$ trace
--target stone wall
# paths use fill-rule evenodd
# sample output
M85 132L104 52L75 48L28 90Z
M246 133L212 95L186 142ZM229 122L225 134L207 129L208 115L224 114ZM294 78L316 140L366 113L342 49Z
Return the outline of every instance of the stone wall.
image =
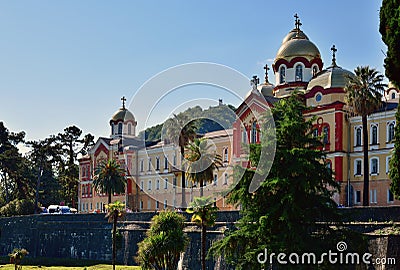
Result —
M4 218L0 218L0 256L6 256L15 248L26 248L32 257L70 258L111 261L111 224L107 222L103 214L79 214L75 215L38 215ZM133 259L137 251L137 243L143 240L150 221L155 213L133 213L127 215L126 220L119 224L123 237L122 246L117 255L117 260L121 263L130 265L135 264ZM366 227L362 222L369 222L368 231L393 226L393 222L400 222L400 207L381 207L375 208L342 209L346 217L353 216L353 220L362 223L356 226ZM369 250L376 256L395 257L400 265L400 236L384 234L369 236ZM183 268L193 270L200 269L200 232L197 227L189 223L185 230L188 234L191 240L183 261ZM225 229L234 226L234 222L238 220L239 212L219 212L217 220L217 225L209 230L208 237L208 247L214 241L222 237ZM220 270L229 269L222 261L213 262L209 260L207 269L216 269ZM189 222L190 218L189 214L183 213ZM387 267L383 269L397 269ZM375 225L375 221L380 223Z
M103 214L78 214L76 215L41 215L0 218L0 256L6 256L15 248L26 248L32 257L71 258L110 261L112 256L111 237L112 224L108 223ZM133 213L127 215L126 220L119 224L123 236L122 247L117 254L117 260L121 263L130 265L135 264L133 257L137 254L137 243L143 240L150 221L155 213ZM186 229L191 240L183 262L187 269L198 269L200 242L200 232L196 226L191 226ZM218 214L217 224L209 234L208 245L223 235L223 230L239 218L238 212L222 212ZM208 261L208 269L213 269L213 262ZM189 214L183 213L189 222L190 218ZM190 258L197 258L191 261Z

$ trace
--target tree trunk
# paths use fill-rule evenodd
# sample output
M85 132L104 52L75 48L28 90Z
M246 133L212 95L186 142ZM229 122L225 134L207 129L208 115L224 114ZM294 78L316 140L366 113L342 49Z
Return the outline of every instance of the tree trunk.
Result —
M113 270L115 270L116 258L116 234L117 226L118 214L118 210L114 210L113 215L113 224L112 241L112 258Z
M199 181L200 189L200 197L203 197L203 193L204 193L203 189L204 183L202 179Z
M184 146L180 146L181 156L181 169L182 169L181 173L181 177L182 183L181 182L182 194L182 207L181 207L183 211L186 209L186 196L185 192L186 184L185 173L186 173L183 167L184 155Z
M203 221L202 220L201 227L201 260L202 270L205 270L206 268L206 234L206 226L205 226Z
M363 196L363 206L369 206L369 166L368 151L369 147L368 140L367 120L367 116L362 116L363 136L363 143L364 169L363 171L364 175Z
M109 191L108 194L108 204L111 204L111 191Z

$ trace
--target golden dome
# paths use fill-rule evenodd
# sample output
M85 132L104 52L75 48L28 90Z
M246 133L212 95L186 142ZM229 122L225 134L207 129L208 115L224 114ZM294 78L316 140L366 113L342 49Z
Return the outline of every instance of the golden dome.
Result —
M123 122L127 121L131 121L135 122L135 118L131 112L125 108L121 108L113 114L113 115L110 121L114 122L123 121Z
M294 28L286 35L282 42L282 44L285 43L290 40L296 38L304 39L309 40L309 39L305 33L299 29Z
M277 53L276 57L275 62L280 59L285 59L289 61L295 57L304 57L309 61L315 58L320 58L320 53L317 47L312 42L304 38L300 38L299 36L293 38L282 44L280 48Z

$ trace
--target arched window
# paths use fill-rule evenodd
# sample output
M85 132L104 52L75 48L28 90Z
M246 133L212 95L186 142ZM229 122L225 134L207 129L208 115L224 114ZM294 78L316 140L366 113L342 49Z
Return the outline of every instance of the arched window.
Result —
M224 148L223 155L223 160L224 162L228 162L228 148Z
M376 145L378 140L378 127L376 125L372 125L371 130L371 143L372 145Z
M156 157L156 170L160 170L160 158L158 157Z
M355 146L361 146L362 144L362 127L358 127L356 128L355 141Z
M247 143L247 133L245 127L242 132L242 143Z
M128 135L131 135L132 133L132 126L129 122L128 127Z
M317 75L316 74L318 73L318 67L317 66L313 66L312 71L312 75L313 77Z
M324 144L328 144L329 142L329 128L328 126L324 126L323 131L323 142Z
M257 124L255 120L252 125L251 134L251 143L256 143L257 141Z
M122 134L122 127L123 127L122 123L118 123L118 134Z
M295 80L298 81L303 81L303 72L302 65L298 64L296 67L295 72Z
M395 99L396 98L396 94L393 92L391 95L391 99Z
M113 136L115 131L114 130L114 125L112 122L111 127L111 133Z
M388 140L386 141L390 142L394 139L395 131L395 122L393 121L388 123L387 134L387 138Z
M318 131L318 129L317 128L313 129L313 130L312 134L313 138L317 138L319 136Z
M166 156L164 156L164 169L168 169L168 165L169 161L168 163L168 157Z
M148 161L148 171L151 171L151 166L152 166L151 162L151 158L149 158Z
M354 163L354 175L357 176L361 176L362 174L362 160L360 159L356 159Z
M378 174L379 164L378 159L376 158L371 158L370 165L371 169L370 167L370 174Z
M280 82L281 84L285 82L286 72L286 70L284 66L281 66L280 69Z

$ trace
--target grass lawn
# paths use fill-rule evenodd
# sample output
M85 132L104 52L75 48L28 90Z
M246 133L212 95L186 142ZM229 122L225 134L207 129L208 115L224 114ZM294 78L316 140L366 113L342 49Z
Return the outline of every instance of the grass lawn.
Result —
M55 270L60 270L64 269L71 270L84 270L82 269L91 270L108 270L112 269L112 265L98 264L100 265L96 265L85 267L79 267L73 266L75 267L55 266L48 267L44 266L39 267L37 266L33 266L23 265L22 268L24 270L38 269ZM117 265L116 268L118 270L138 270L141 268L138 266L125 266ZM14 265L8 264L6 265L0 265L0 270L14 270Z

